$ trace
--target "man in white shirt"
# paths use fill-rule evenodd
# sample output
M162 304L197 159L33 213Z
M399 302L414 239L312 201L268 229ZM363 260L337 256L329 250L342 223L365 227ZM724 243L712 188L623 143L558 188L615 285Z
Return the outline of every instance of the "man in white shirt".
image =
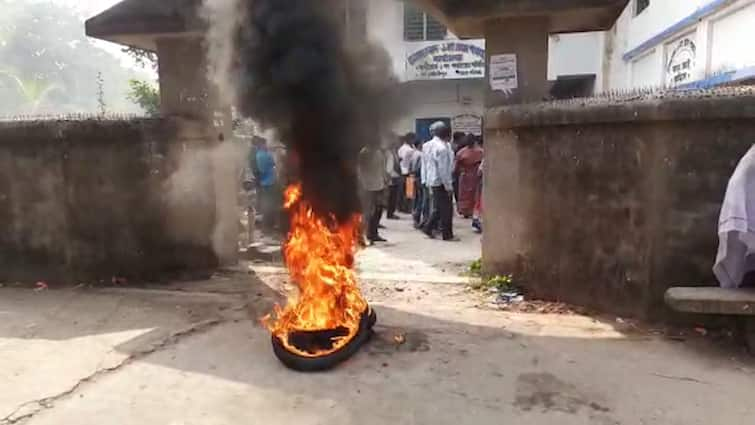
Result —
M398 154L400 162L401 174L404 176L408 176L411 171L411 166L412 160L414 156L414 148L412 145L415 136L413 133L409 133L402 137L402 145L398 150Z
M423 148L423 177L425 184L432 192L431 215L423 230L429 237L434 238L434 233L439 227L444 241L454 241L453 226L453 184L454 154L450 143L451 139L451 130L444 122L437 122L431 126L431 133L435 136Z
M406 191L407 179L412 173L411 169L415 151L413 144L416 136L412 133L409 133L401 137L402 143L398 150L398 155L400 164L401 178L399 193L399 204L398 209L402 212L407 213L411 212L411 206Z

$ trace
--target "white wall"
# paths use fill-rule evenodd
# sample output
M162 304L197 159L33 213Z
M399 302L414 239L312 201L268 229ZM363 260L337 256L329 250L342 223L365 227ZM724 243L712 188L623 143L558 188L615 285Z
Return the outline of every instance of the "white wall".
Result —
M651 0L649 6L639 16L633 16L635 5L635 0L631 0L629 6L632 21L629 27L628 48L630 50L665 30L670 26L693 13L700 7L705 5L711 2L711 0Z
M648 53L632 61L629 66L630 70L631 82L629 87L646 87L650 86L655 87L662 84L663 70L663 52L661 48L655 48Z
M383 45L391 56L394 66L394 71L397 76L402 76L406 70L405 65L406 51L405 42L403 38L403 3L397 0L368 0L367 17L367 33L370 40L379 44Z
M415 131L415 120L425 118L452 118L457 115L470 114L483 116L484 106L485 80L447 80L445 81L417 81L404 84L404 110L400 119L394 123L394 131L399 134Z
M604 32L587 32L580 33L552 35L549 39L549 51L548 80L554 80L561 75L596 74L596 87L600 87L602 79L602 60L604 48Z
M712 0L651 0L650 6L638 16L634 16L634 0L632 0L611 31L605 33L606 55L604 59L604 89L623 89L636 87L662 85L668 82L668 63L680 37L691 34L696 48L696 58L692 81L698 80L718 71L744 68L755 65L755 48L751 47L755 39L755 0L735 0L714 13L670 35L638 56L626 61L623 56L693 13L699 8L710 4Z
M710 42L711 52L708 67L708 73L714 73L718 71L738 69L755 66L755 26L755 4L749 4L743 8L735 10L710 21Z

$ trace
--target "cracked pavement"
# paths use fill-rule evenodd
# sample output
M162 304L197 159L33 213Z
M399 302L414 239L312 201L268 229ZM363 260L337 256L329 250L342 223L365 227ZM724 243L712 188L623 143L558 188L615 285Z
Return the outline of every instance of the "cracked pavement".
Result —
M347 424L586 424L645 424L682 425L720 423L729 425L752 424L755 414L749 391L755 383L752 360L727 347L714 346L708 340L679 342L640 332L626 333L616 327L616 321L575 315L546 315L511 313L481 309L479 297L465 289L459 270L477 256L479 241L460 228L461 243L450 244L429 240L406 228L406 222L390 222L384 234L393 243L361 252L359 260L365 293L379 315L376 337L359 355L332 372L308 375L288 371L272 356L268 334L257 322L280 297L276 291L288 283L278 264L254 264L255 275L243 268L218 273L210 281L176 283L153 287L106 289L65 289L36 292L27 288L0 288L0 424L150 425Z

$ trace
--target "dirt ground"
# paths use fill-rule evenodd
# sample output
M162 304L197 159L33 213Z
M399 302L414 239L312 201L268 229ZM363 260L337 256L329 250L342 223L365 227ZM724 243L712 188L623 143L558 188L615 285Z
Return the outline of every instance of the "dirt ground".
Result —
M86 287L36 291L30 287L5 284L0 293L0 424L146 425L308 424L563 424L634 425L753 424L755 412L749 391L755 386L754 362L738 351L703 340L672 340L654 334L617 328L617 320L584 316L511 313L487 309L481 296L466 289L467 279L459 274L479 253L479 239L465 225L457 230L462 242L430 241L411 229L407 220L386 223L389 244L364 250L358 262L365 293L379 315L376 338L355 357L332 372L305 375L286 370L272 355L269 335L257 322L280 298L277 291L288 282L279 264L249 263L216 274L209 282L177 282L172 285L94 289Z

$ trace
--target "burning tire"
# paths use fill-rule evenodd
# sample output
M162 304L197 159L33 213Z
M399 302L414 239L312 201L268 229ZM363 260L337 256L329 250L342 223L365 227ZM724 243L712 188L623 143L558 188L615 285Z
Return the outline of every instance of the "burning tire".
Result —
M277 336L272 335L272 343L274 354L288 368L302 372L314 372L332 369L357 353L362 346L370 340L373 334L373 328L377 319L376 313L369 306L361 318L359 331L349 343L332 353L321 356L306 357L289 351ZM289 335L289 344L294 345L302 351L318 347L319 343L341 336L340 331L336 329L327 331L293 334Z

